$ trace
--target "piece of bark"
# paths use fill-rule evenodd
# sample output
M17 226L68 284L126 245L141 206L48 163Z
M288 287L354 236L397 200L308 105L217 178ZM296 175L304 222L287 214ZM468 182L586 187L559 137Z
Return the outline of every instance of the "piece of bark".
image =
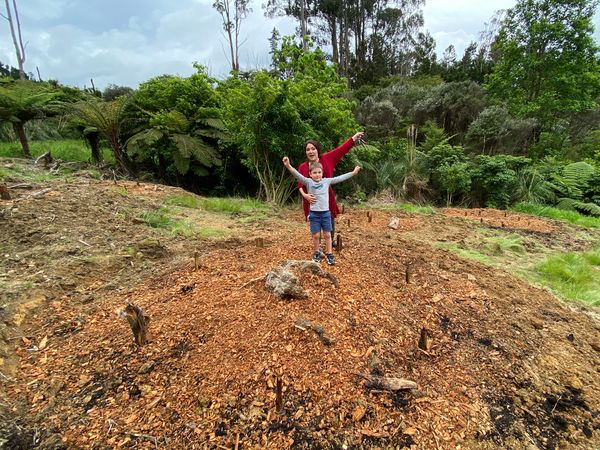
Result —
M390 377L378 376L361 373L356 374L364 379L365 379L365 386L372 389L395 391L400 390L406 390L417 389L418 385L413 381L405 379Z

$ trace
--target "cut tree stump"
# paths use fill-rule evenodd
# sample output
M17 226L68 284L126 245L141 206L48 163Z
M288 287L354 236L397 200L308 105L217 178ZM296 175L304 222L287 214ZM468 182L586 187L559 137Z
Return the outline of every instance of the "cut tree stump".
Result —
M413 381L399 378L378 376L361 373L355 373L359 376L365 379L365 386L370 389L387 390L392 391L417 389L418 385Z
M341 235L338 234L336 239L337 241L336 249L339 254L341 252L343 248L343 244Z
M0 185L0 198L3 200L11 200L10 192L5 184L1 184L3 185Z
M126 307L118 312L119 316L127 319L131 328L134 337L134 341L139 347L148 343L148 324L150 320L150 317L145 315L142 309L136 305L129 302Z
M426 328L423 327L421 330L420 337L418 344L418 348L426 352L427 352L431 349L432 345L432 341Z

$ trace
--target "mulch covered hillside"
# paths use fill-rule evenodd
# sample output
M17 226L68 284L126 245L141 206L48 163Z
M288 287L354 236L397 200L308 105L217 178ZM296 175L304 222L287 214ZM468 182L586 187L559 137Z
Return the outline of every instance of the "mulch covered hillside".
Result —
M262 277L287 259L309 259L309 234L297 215L289 216L289 225L264 225L220 246L201 247L198 270L191 259L126 291L116 291L95 298L93 283L77 295L57 296L28 320L25 335L18 343L18 381L7 387L9 399L23 399L28 405L27 416L41 446L73 448L423 448L600 448L600 324L592 315L565 306L545 291L528 286L507 273L460 259L451 253L405 238L404 233L417 231L428 218L402 215L397 231L386 227L392 213L375 211L371 222L361 210L341 215L338 228L344 242L335 267L320 266L339 280L337 289L329 280L307 273L298 274L310 297L306 299L280 299L267 290ZM151 343L137 349L127 322L116 314L128 301L140 306L150 318ZM417 382L417 389L394 391L366 388L365 375L401 378ZM424 328L430 340L425 350L417 345ZM255 236L265 237L265 247L256 246Z

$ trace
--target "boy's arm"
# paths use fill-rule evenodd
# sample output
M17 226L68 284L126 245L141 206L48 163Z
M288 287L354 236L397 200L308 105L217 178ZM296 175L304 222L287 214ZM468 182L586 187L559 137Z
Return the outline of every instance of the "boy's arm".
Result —
M330 179L330 184L336 184L344 181L352 177L357 174L360 169L360 167L356 166L354 170L350 172L334 177Z
M305 177L301 174L292 166L291 165L289 161L289 158L287 156L283 158L283 163L284 165L291 174L299 180L299 181L308 186L311 179L306 177Z
M299 173L296 169L291 166L288 169L292 175L298 179L304 185L308 186L310 183L311 179L303 176L303 175Z

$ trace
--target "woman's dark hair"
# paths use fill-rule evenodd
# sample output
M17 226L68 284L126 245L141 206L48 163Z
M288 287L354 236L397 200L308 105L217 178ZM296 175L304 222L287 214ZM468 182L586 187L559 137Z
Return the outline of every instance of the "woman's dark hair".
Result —
M320 156L321 150L321 145L318 141L310 139L304 143L304 149L305 151L308 144L312 144L316 149L319 156Z

